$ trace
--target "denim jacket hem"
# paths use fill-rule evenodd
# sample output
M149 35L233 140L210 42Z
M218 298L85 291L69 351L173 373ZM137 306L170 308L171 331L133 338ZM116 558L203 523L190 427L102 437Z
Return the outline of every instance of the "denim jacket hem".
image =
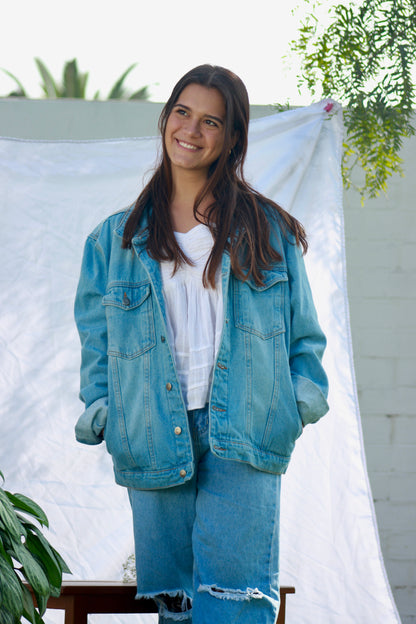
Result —
M160 489L178 486L191 479L194 473L194 467L192 462L188 462L167 470L145 471L137 470L119 470L114 465L114 470L115 480L117 484L126 487L137 489Z

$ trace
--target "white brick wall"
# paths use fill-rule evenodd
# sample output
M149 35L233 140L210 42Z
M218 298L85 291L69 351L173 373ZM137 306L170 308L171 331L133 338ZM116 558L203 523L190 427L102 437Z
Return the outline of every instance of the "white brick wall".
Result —
M416 624L416 174L416 138L407 141L402 152L406 177L390 179L388 195L367 202L363 208L356 194L349 190L345 195L344 202L348 285L355 367L368 469L375 505L382 549L389 578L403 624Z

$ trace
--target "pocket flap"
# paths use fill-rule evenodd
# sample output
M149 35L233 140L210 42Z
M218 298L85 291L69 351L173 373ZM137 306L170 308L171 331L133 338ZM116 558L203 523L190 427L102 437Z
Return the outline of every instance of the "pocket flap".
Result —
M263 272L263 285L257 285L250 277L246 282L250 287L252 289L260 292L266 290L271 287L275 284L279 282L283 282L288 281L288 277L287 272L285 268L269 270Z
M129 310L134 309L141 305L150 295L150 283L141 283L133 285L130 282L129 285L118 284L116 285L110 285L106 294L103 298L103 305L112 305L122 309Z

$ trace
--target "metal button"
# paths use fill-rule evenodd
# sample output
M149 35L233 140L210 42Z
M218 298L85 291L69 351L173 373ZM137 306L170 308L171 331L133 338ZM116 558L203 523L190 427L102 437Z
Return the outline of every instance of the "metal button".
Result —
M183 479L186 475L186 472L183 468L180 472L180 475Z
M182 432L182 431L181 427L177 426L176 426L174 430L174 432L176 435L180 435Z
M165 336L162 335L161 338L161 342L163 342L163 344L166 340Z
M166 389L169 391L171 391L172 387L172 385L169 381L167 384L166 382Z
M123 300L123 304L127 306L130 305L130 300L125 292L124 293Z

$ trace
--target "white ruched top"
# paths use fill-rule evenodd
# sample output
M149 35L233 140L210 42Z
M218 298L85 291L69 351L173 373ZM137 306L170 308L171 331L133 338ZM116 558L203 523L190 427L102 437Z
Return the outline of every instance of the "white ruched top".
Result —
M208 227L202 223L185 233L174 232L177 242L188 258L193 262L194 266L184 264L179 267L176 273L172 275L174 263L169 261L161 262L161 268L164 298L166 306L168 339L173 351L180 383L187 410L201 408L207 403L214 362L218 351L223 321L223 302L221 288L220 270L216 277L216 288L202 286L202 277L205 266L213 245L213 237Z

